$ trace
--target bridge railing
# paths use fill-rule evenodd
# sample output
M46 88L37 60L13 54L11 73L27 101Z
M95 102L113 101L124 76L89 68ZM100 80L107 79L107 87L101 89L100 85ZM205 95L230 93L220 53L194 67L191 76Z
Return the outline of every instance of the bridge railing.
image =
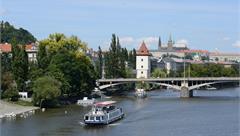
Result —
M157 81L187 81L185 80L192 81L239 81L240 79L240 77L192 77L188 78L176 77L172 78L174 77L170 77L168 78L124 78L108 79L100 79L96 81L101 82L139 82L144 81L149 82L154 81L152 82Z

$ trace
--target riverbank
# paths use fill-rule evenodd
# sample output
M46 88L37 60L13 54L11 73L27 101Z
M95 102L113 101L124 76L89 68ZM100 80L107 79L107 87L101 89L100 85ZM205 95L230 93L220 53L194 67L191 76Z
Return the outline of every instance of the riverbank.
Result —
M29 106L23 106L15 104L9 103L5 101L0 100L0 118L2 118L7 114L12 114L12 113L17 115L18 114L19 114L30 111L34 110L39 109L39 107Z

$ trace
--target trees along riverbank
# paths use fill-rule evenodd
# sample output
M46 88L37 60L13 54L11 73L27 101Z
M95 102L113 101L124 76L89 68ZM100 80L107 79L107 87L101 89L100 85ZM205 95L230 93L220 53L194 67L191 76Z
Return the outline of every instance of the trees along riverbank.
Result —
M95 69L93 64L89 57L87 57L85 53L87 48L87 45L75 36L67 37L62 34L56 33L50 35L47 39L40 41L37 62L34 69L31 72L32 78L31 76L32 81L36 81L36 82L32 82L33 96L34 100L34 104L37 105L44 104L40 106L47 105L42 101L47 101L49 107L51 102L54 106L60 98L63 99L79 98L85 96L89 96L95 85L96 75ZM52 87L48 84L56 84L58 81L60 84L58 88L47 89ZM40 87L41 89L42 85L46 87L46 91L41 91ZM42 80L41 84L37 81Z
M2 82L3 98L12 101L18 101L18 92L22 91L26 91L33 96L33 104L37 106L56 106L60 99L68 99L81 97L90 95L91 91L94 88L96 79L96 72L92 60L86 55L87 45L75 36L67 37L63 34L56 33L54 34L50 34L48 38L41 41L39 41L39 50L37 54L37 62L29 62L24 45L18 44L18 40L11 41L12 47L12 56L7 53L2 54L2 58L3 66L1 70L3 70Z
M102 50L99 46L98 54L98 58L96 62L96 67L98 75L98 78L132 78L136 76L133 73L134 69L135 71L136 55L136 51L137 50L133 49L129 51L121 46L119 39L115 34L112 34L112 36L109 49L108 51L102 51ZM131 84L126 84L124 85L120 85L118 86L118 90L126 90L133 89L135 85ZM104 73L102 72L104 69Z

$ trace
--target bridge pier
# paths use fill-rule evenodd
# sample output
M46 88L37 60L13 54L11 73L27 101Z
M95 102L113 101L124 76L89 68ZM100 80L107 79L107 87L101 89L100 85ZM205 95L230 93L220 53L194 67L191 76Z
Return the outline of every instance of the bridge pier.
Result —
M180 97L183 98L189 98L193 97L193 90L189 90L188 88L184 87L182 87L180 91Z
M193 97L193 90L189 90L188 83L189 82L183 81L181 83L180 97L183 98L188 98Z

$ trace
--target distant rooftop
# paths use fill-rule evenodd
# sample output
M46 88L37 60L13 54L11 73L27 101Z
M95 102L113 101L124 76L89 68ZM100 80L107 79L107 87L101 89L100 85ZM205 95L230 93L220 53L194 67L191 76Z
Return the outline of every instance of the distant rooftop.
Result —
M10 53L12 50L12 45L8 43L0 43L0 50L5 53ZM31 43L33 44L29 44L25 46L26 51L36 51L37 50L35 44L36 43Z
M142 42L142 43L138 51L137 50L137 55L142 56L150 56L149 50L147 48L145 42Z

